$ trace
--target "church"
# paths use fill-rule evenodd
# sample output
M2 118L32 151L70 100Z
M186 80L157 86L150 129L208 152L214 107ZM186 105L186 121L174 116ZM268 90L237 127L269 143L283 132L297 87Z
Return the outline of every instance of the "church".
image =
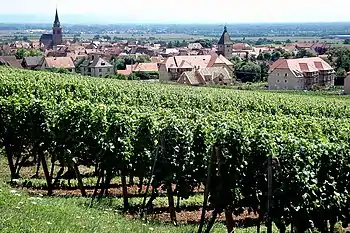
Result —
M57 45L61 45L63 36L62 34L62 30L59 19L57 10L56 8L55 22L54 20L53 29L53 33L51 34L43 34L40 38L40 44L42 45L42 49L44 50L48 49L52 49L56 47Z

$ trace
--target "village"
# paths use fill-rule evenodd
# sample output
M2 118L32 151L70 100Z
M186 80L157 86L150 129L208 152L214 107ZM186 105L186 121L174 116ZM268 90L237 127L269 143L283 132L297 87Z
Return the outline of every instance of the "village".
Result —
M268 82L267 88L271 90L309 90L317 88L331 88L337 84L336 78L343 75L343 80L340 85L344 85L344 93L350 93L350 78L347 78L347 70L334 69L330 60L336 59L326 52L334 48L324 42L297 42L287 41L283 44L269 45L252 45L242 42L236 43L232 41L225 25L221 36L217 43L207 45L200 42L155 43L147 41L134 41L122 40L110 42L102 37L87 41L63 40L63 27L60 22L57 8L52 29L52 34L43 34L39 40L21 41L15 41L5 44L0 44L0 64L16 68L34 70L44 70L61 73L76 73L87 76L107 78L153 80L158 80L162 82L175 82L182 84L195 86L208 85L231 85L237 82ZM237 63L244 64L238 67Z

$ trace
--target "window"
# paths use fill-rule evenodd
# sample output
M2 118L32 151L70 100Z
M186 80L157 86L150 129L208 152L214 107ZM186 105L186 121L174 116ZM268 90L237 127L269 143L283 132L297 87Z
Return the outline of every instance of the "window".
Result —
M108 68L107 71L110 72L110 68Z
M277 76L280 76L279 72L278 74L277 72Z
M288 75L288 73L285 73L285 77L289 76Z
M289 80L284 80L285 83L289 82L287 81Z
M276 80L277 83L281 82L279 81L281 80Z
M100 67L99 72L102 72L102 69Z

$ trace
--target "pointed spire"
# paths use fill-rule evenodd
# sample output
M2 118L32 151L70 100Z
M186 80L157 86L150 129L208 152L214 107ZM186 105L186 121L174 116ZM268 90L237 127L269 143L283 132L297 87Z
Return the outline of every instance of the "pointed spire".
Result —
M56 11L54 25L52 26L56 27L60 27L60 23L58 15L57 7L56 6Z
M230 37L227 31L227 27L225 24L223 33L222 35L218 43L218 44L223 45L229 45L234 43L232 42Z

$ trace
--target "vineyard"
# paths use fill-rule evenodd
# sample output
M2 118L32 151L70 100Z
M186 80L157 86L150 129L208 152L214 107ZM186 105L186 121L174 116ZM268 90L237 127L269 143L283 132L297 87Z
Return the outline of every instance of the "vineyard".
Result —
M308 229L334 233L335 224L340 220L345 228L350 221L350 137L350 99L344 96L318 95L307 95L300 93L284 93L191 87L93 78L0 68L0 143L8 163L13 185L44 190L48 195L75 194L77 189L81 195L100 200L108 196L119 196L123 201L115 204L126 212L145 218L158 210L169 212L169 221L176 225L182 211L198 211L199 232L210 231L216 219L223 215L229 232L238 224L239 216L252 216L259 233L260 225L271 219L282 233L289 227L295 232L304 232ZM268 166L272 171L272 197L268 198ZM23 177L23 170L27 171L27 177Z

